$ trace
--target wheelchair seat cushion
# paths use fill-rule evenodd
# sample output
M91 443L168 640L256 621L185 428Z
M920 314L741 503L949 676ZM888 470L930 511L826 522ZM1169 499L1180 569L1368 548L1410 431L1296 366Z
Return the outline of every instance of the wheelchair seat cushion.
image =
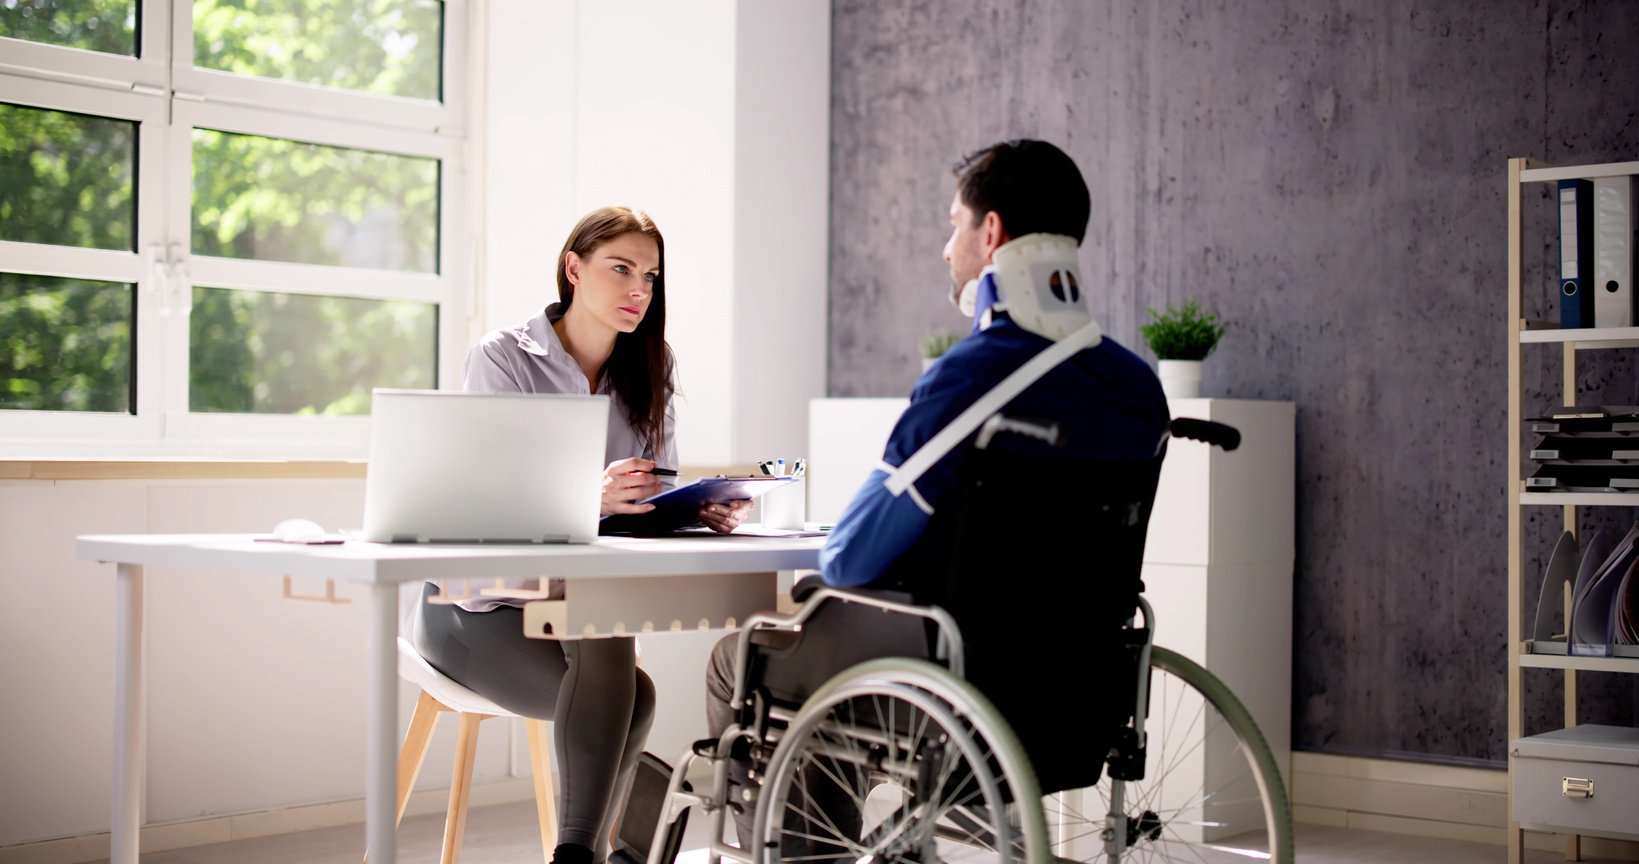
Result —
M795 709L831 677L859 663L887 656L902 656L927 659L931 656L927 634L922 620L832 598L819 605L800 631L762 630L752 633L749 663L750 682L776 704Z

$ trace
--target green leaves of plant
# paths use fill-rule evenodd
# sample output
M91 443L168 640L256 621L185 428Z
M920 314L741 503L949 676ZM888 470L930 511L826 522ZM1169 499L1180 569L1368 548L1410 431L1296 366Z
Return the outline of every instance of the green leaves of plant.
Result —
M919 342L919 346L922 356L931 359L940 357L958 342L962 338L962 334L946 331L942 331L924 337Z
M1177 307L1169 305L1164 312L1158 313L1152 307L1146 310L1153 319L1140 327L1141 334L1158 359L1177 360L1202 360L1212 352L1225 332L1225 327L1215 313L1207 313L1192 299Z

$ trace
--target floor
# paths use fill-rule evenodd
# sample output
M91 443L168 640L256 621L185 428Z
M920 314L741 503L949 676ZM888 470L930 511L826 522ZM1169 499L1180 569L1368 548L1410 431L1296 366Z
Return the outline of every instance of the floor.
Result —
M1296 828L1297 860L1309 864L1409 864L1432 861L1443 864L1494 864L1505 860L1503 846L1298 824ZM364 843L362 826L354 825L142 855L143 864L285 864L359 864ZM462 864L539 864L543 861L533 801L471 809L461 856ZM443 823L442 814L407 818L398 833L399 861L405 864L433 864L439 860ZM704 864L704 854L699 849L703 824L692 824L678 864ZM1526 855L1527 864L1558 864L1564 856L1535 850Z

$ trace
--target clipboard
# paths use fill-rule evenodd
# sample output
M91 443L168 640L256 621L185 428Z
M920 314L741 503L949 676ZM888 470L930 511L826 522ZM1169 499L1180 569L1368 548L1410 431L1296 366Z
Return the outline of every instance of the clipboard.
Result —
M718 476L697 479L638 502L654 504L656 509L640 514L613 514L602 517L599 527L599 535L622 534L667 534L695 524L699 521L698 512L702 506L743 499L754 499L767 492L799 478L790 476Z

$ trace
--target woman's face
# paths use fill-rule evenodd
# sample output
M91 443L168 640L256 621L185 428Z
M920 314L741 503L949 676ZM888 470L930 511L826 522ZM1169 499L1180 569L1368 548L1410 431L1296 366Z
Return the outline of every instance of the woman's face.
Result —
M654 240L640 233L630 232L616 237L595 248L585 256L570 251L566 258L566 273L575 290L571 307L618 332L632 333L642 320L653 297L655 282L659 275L660 260L658 247Z

